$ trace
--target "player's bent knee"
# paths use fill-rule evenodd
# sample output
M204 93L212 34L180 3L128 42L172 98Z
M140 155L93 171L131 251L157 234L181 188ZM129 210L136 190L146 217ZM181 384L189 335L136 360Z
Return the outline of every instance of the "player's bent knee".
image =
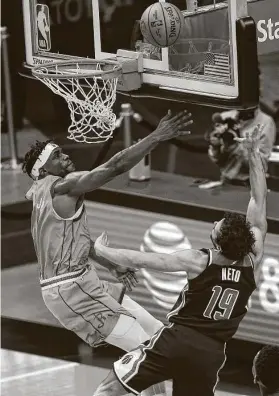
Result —
M114 372L112 370L103 382L102 382L95 392L93 396L119 396L126 395L127 393L128 392L124 389L122 385L118 380Z
M146 341L150 338L148 334L144 331L140 324L133 318L125 315L121 315L115 327L110 334L106 337L105 341L110 344L122 349L126 351L130 351L132 349L136 348L140 344Z
M147 334L149 338L153 336L163 325L163 323L158 320L154 317L146 310L136 302L132 299L129 296L125 295L122 302L122 306L130 312L131 312L143 329Z

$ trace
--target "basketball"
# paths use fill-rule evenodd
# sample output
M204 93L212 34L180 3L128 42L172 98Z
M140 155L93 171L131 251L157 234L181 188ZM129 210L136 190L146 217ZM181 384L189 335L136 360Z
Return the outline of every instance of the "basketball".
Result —
M167 47L173 45L180 37L183 30L184 22L184 18L180 10L173 4L164 2L164 3L157 2L148 7L144 12L141 18L140 22L140 26L141 32L144 38L151 44L158 47Z

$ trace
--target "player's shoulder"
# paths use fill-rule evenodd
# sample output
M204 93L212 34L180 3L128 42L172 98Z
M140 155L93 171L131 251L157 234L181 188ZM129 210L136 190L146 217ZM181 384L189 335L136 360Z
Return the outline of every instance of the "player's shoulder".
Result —
M207 248L202 248L198 250L197 251L197 256L201 262L201 263L206 264L206 266L212 262L213 254L213 250L215 249Z
M185 260L190 261L196 264L204 264L208 262L208 259L211 253L210 254L210 249L207 249L203 248L201 249L185 249L178 252L175 254L177 255L182 259L187 259Z
M189 279L192 279L196 277L204 271L208 265L209 262L211 258L210 251L209 249L199 249L201 250L193 249L188 249L180 251L176 254L179 256L180 261L187 263L187 274Z

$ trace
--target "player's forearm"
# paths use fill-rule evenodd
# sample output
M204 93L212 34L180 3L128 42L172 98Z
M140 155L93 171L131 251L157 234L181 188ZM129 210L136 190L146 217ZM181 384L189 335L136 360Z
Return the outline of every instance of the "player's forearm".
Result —
M155 131L143 139L139 142L125 149L118 153L108 161L107 165L112 166L115 170L117 174L124 173L132 168L143 158L152 150L157 146L160 141L160 135Z
M155 271L168 272L173 272L180 271L182 266L180 261L174 256L166 254L148 253L130 250L122 249L116 249L105 246L99 246L96 253L110 262L123 267L147 268Z
M267 190L266 178L264 169L261 157L260 152L252 149L253 150L248 150L249 174L250 180L251 196L255 201L256 205L263 206L266 198Z
M89 253L89 257L95 261L102 266L108 269L109 271L116 268L117 266L113 263L104 258L104 257L97 255L94 247L94 243L95 242L91 241L91 245Z

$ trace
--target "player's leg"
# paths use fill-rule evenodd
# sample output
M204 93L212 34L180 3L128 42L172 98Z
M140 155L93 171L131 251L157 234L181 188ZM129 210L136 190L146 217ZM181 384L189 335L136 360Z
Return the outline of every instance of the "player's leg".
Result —
M105 339L109 343L127 351L135 348L141 343L149 340L150 336L145 332L135 318L124 314L114 315L121 307L112 297L100 291L97 300L94 293L91 277L88 281L86 274L83 279L70 284L59 286L43 291L43 297L46 305L65 328L73 331L87 343L94 347L98 341ZM164 394L164 387L160 386L159 390L148 390L146 395L160 395Z
M158 331L163 327L163 323L150 314L149 312L136 302L132 299L129 296L125 295L122 302L122 306L131 313L135 317L137 321L148 335L148 340ZM166 383L159 383L154 385L149 389L144 392L144 396L166 394ZM135 340L136 342L136 337Z
M176 331L177 342L173 346L173 357L171 366L173 382L173 396L182 396L186 395L197 396L214 396L215 387L217 382L218 373L224 362L224 353L223 344L191 329L180 325L176 327Z
M122 349L126 351L130 351L136 348L141 344L149 340L151 338L143 329L136 319L125 315L120 315L119 319L113 330L105 340L108 343ZM146 390L142 392L142 396L158 396L166 394L165 383L159 383Z
M113 370L111 370L107 377L105 379L99 386L96 391L95 390L94 396L121 396L130 394L130 392L126 390L116 376Z
M154 385L170 378L168 374L169 370L169 362L170 360L168 354L171 350L171 345L174 339L173 335L170 334L167 327L162 327L149 341L124 355L121 359L114 363L114 372L111 372L98 388L94 394L94 396L118 396L125 395L129 393L139 394L141 392L142 396L144 390Z
M110 344L122 349L125 351L129 351L138 347L138 345L150 339L150 338L158 329L162 327L162 323L157 320L139 305L127 297L123 297L124 300L129 302L128 307L126 303L119 305L115 300L111 301L112 296L107 294L105 286L102 290L103 293L99 292L99 306L103 303L107 310L109 305L113 311L116 308L115 303L117 303L117 310L120 314L116 323L115 322L106 336L105 341ZM90 273L88 282L85 275L81 286L77 281L78 286L82 288L91 297L93 293L92 278L94 274ZM155 388L149 389L143 394L146 396L155 396L165 395L165 389L164 384L160 384ZM92 316L92 302L88 308L84 310L83 314L90 323L95 319ZM103 326L102 329L108 329L110 326L110 321L116 319L113 315L112 317L107 317ZM112 289L108 287L107 290L114 294ZM128 316L129 311L134 316ZM150 332L150 333L145 332L145 328ZM142 322L146 327L141 326ZM85 308L85 301L83 304ZM97 301L95 298L95 304Z
M196 368L196 373L193 369L190 371L192 375L188 375L188 373L184 373L184 375L176 375L173 379L173 389L172 396L183 396L187 395L196 396L215 396L215 387L214 387L216 380L216 371L210 370L206 373L198 368Z
M151 337L163 326L163 323L150 314L149 312L136 302L128 296L126 294L123 298L122 304L121 305L127 310L132 313L132 314L148 335Z
M119 348L127 352L138 347L142 343L150 339L150 336L146 333L142 327L135 318L125 315L121 314L116 324L113 329L110 333L105 339L106 342Z

